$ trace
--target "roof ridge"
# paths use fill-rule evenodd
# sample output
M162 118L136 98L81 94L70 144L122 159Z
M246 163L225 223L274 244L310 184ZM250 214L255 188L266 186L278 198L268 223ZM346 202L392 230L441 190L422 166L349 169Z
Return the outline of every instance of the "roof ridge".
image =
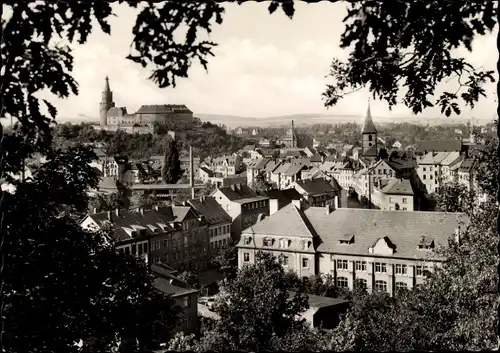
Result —
M312 233L310 228L307 223L306 223L304 218L308 218L307 217L295 204L291 203L289 204L293 206L293 207L299 216L300 220L302 223L306 228L310 235L314 238L314 234ZM314 229L312 226L312 225L310 226Z

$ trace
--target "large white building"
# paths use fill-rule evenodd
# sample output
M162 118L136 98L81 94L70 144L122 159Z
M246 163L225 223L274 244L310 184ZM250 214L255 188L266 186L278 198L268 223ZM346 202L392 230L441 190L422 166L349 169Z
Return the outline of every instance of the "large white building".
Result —
M258 251L269 251L276 256L283 255L283 266L303 277L319 274L332 274L339 287L353 289L356 283L366 287L368 291L381 290L393 295L397 288L412 288L422 284L425 279L425 272L445 260L434 251L441 246L448 246L448 240L459 236L461 221L468 222L464 215L438 212L407 212L340 208L335 210L331 207L312 207L305 209L295 203L291 203L269 217L244 230L238 243L238 262L239 268L254 262Z

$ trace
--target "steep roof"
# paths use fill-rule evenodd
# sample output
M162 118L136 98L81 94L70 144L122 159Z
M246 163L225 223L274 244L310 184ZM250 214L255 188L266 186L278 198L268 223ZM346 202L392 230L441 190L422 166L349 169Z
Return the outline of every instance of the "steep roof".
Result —
M460 152L454 151L455 152L451 152L441 161L441 165L444 166L450 166L456 164L462 158Z
M291 203L279 210L280 217L269 217L244 230L241 234L256 234L280 236L289 236L311 238L315 235L314 229L310 225L303 212L297 208L294 204Z
M394 178L389 181L388 184L383 187L381 191L386 194L393 195L414 195L414 193L411 185L409 180L405 179L404 180L396 179Z
M296 185L303 189L306 193L310 195L314 195L325 194L325 193L337 191L326 179L318 178L317 179L301 180L296 181Z
M213 171L208 168L200 166L199 169L205 172L210 177L214 176L214 175Z
M436 246L448 246L448 240L454 233L459 224L460 218L466 215L455 213L431 212L410 212L339 208L328 215L323 208L311 207L304 212L322 241L318 247L318 251L360 255L369 254L369 248L374 246L378 240L388 237L390 241L395 247L394 257L423 259L432 254L426 251L420 250L418 246L422 236L433 238ZM346 234L354 235L354 242L348 245L340 244L340 240L344 238ZM288 220L282 219L282 225Z
M264 170L266 173L270 173L274 172L275 169L280 166L281 162L276 160L270 160L266 165L264 169Z
M463 160L459 169L459 172L466 172L466 173L470 172L474 165L474 159L470 158L467 158Z
M193 113L186 105L164 104L159 105L142 105L140 109L135 114L160 114L181 113Z
M242 200L255 199L264 199L256 193L256 192L246 185L230 185L232 186L227 186L217 189L223 194L231 201L237 202Z
M423 164L427 165L429 164L436 165L441 163L450 153L451 152L436 152L438 153L433 152L429 152L420 159L419 158L418 164L423 165Z
M278 189L270 189L262 192L259 194L269 197L269 199L277 199L278 201L279 206L283 207L283 206L288 204L292 202L294 200L301 200L302 196L298 193L296 189L286 189L282 190Z
M423 152L427 151L428 152L432 151L437 152L446 152L461 151L462 147L462 142L459 140L423 140L418 143L417 148L418 151Z
M371 114L370 104L369 103L362 130L362 134L375 134L378 132L377 131L373 122Z
M287 170L283 173L287 176L291 176L295 175L305 168L307 168L308 167L304 164L300 163L291 163L291 164Z
M188 201L198 214L204 216L205 220L210 224L216 224L226 222L231 222L232 220L231 216L228 215L216 200L212 197L206 197L201 199L193 199Z

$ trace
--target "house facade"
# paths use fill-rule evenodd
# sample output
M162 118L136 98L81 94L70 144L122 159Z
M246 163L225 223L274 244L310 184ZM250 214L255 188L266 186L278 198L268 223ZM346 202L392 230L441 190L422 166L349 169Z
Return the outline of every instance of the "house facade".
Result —
M339 287L352 289L357 285L363 286L370 292L377 290L394 295L398 288L414 288L424 283L427 273L446 260L435 252L439 246L448 246L449 239L458 239L463 221L467 223L466 215L437 212L407 212L341 208L334 210L329 206L305 208L290 204L244 231L238 244L238 264L240 268L253 262L258 251L268 251L288 259L283 261L283 266L296 272L299 276L304 277L314 274L331 274Z

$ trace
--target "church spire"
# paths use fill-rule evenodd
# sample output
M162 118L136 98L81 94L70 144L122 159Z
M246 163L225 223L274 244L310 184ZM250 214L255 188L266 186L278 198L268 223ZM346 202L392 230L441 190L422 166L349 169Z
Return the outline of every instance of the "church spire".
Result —
M365 117L364 124L362 130L362 134L375 134L378 132L377 131L374 125L372 118L370 106L370 98L368 101L368 105L367 112Z

